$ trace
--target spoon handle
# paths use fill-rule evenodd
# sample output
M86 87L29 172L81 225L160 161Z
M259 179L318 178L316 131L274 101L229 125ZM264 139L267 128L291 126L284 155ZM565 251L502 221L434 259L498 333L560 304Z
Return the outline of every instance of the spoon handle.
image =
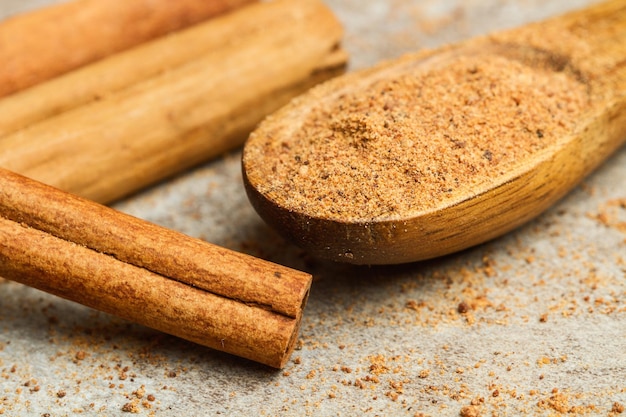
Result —
M592 85L594 92L609 95L617 93L623 96L626 83L626 3L622 0L612 0L550 19L493 35L493 41L502 44L520 45L548 53L554 66L572 70L580 77L584 77L584 81Z
M442 217L449 221L453 218L459 220L456 239L447 234L433 236L435 244L421 254L424 259L481 243L515 228L540 214L561 198L626 142L626 1L612 0L554 18L489 36L489 41L508 53L522 54L521 59L531 63L540 55L554 71L569 73L588 89L589 110L581 114L576 128L558 142L555 147L532 161L533 168L501 186L458 205Z

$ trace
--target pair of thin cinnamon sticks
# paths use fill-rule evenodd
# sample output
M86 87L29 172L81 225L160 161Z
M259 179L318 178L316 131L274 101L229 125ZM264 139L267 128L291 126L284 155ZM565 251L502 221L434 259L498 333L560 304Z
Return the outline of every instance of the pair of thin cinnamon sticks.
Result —
M332 13L317 0L284 0L248 5L208 21L146 43L141 43L171 30L170 18L177 28L251 1L233 0L204 1L163 2L163 15L155 14L153 29L131 31L132 42L110 41L120 48L101 51L88 58L69 59L65 71L83 65L62 75L57 67L38 80L26 76L22 83L0 75L0 111L0 276L8 278L198 343L276 367L283 367L293 348L311 282L310 275L212 245L123 214L90 201L109 202L240 145L255 125L265 116L305 89L344 70L346 55L338 46L343 31ZM133 3L80 0L0 24L0 37L55 15L62 35L74 19L81 19L90 45L107 45L98 29L116 21L115 14L129 12L117 21L128 22L145 1ZM104 25L90 33L88 21L100 14ZM36 54L36 41L20 52ZM124 51L102 58L106 54L130 47ZM199 8L198 18L187 15ZM19 47L7 50L20 56ZM146 23L136 16L135 26Z
M16 281L85 305L213 348L257 361L275 367L282 367L292 351L311 281L311 275L213 245L144 221L13 173L0 169L0 276Z

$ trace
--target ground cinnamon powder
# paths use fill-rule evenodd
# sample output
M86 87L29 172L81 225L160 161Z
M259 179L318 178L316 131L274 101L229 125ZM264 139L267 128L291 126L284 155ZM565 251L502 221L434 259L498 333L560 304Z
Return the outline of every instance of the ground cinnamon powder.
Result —
M517 169L525 158L554 144L573 128L588 100L585 86L571 75L541 67L530 67L517 60L494 54L478 54L439 61L400 72L391 77L380 77L357 87L337 84L336 92L324 87L333 98L321 100L285 122L291 125L286 136L277 130L260 128L250 139L243 157L249 177L262 178L263 184L255 184L260 192L289 209L312 216L341 221L391 220L427 210L443 203L452 204L468 192L478 192L486 182ZM275 124L278 118L268 120L268 125Z

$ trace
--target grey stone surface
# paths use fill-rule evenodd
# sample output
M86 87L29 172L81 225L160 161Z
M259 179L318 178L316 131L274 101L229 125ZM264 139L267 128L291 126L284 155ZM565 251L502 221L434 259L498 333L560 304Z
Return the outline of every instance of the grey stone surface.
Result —
M389 267L355 267L316 261L281 239L260 220L248 203L241 182L238 151L115 204L118 209L205 240L311 272L315 278L297 350L284 370L278 371L167 336L11 282L0 282L0 415L13 416L125 415L124 406L131 403L139 415L376 416L459 415L463 407L475 404L478 415L616 415L626 404L626 208L618 203L626 198L626 148L622 150L553 208L534 221L501 238L469 250L432 261ZM590 2L549 0L389 1L327 0L346 26L345 45L352 55L351 71L420 47L430 47L553 15ZM0 13L5 16L42 1L2 0Z

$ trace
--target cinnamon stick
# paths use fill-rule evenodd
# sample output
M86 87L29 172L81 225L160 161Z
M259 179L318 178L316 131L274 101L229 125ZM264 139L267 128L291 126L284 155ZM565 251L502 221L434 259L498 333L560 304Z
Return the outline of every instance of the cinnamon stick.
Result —
M293 349L311 282L308 274L216 246L133 217L0 168L0 274L4 277L194 342L278 368L284 365Z
M0 101L0 126L20 118L18 109L33 109L38 115L26 117L23 128L0 138L0 166L101 203L108 203L180 171L198 164L240 145L259 121L298 94L321 81L343 72L347 56L338 46L342 33L341 25L329 9L319 0L278 0L247 6L202 24L203 28L193 28L187 33L136 48L121 57L117 56L33 88L24 95L17 94ZM165 72L158 66L140 70L142 79L136 80L133 74L147 62L155 62L163 51L174 48L184 49L213 38L206 50L196 49L192 57L174 58ZM63 102L63 97L81 96L77 106ZM64 112L50 118L49 109L65 108ZM112 85L123 79L127 80L104 91L97 84ZM107 73L116 74L109 79Z
M244 36L251 36L259 27L250 24L248 13L233 13L225 19L217 18L213 19L207 24L198 24L145 43L140 46L110 55L105 58L27 89L14 93L10 98L0 99L0 137L9 134L27 126L93 101L99 100L127 87L180 66L196 58L214 51L234 39Z
M74 0L14 16L4 21L0 25L0 97L13 93L97 60L176 30L189 26L255 0L135 0L131 1L107 0Z

